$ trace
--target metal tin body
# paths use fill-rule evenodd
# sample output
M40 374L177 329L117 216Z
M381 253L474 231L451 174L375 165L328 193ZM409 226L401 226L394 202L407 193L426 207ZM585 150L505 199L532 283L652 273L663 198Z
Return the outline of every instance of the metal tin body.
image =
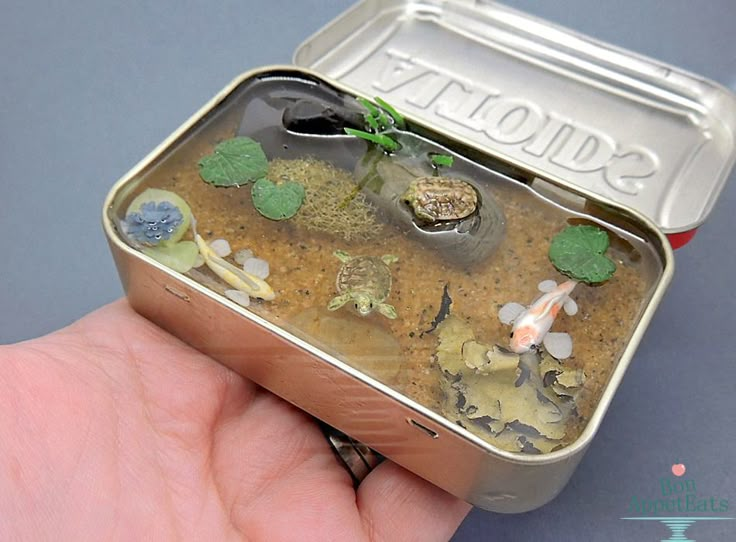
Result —
M736 160L736 96L722 86L698 76L593 39L491 1L457 0L363 0L305 41L294 54L294 64L316 70L368 96L380 95L398 108L463 139L472 141L515 163L522 164L643 213L668 234L685 236L706 220Z
M654 285L632 334L584 431L575 442L561 450L542 455L522 455L500 450L420 404L196 282L161 265L123 242L112 218L125 198L136 186L138 177L171 147L187 138L199 123L219 107L240 85L252 79L277 76L322 80L349 94L348 88L308 70L286 67L268 67L246 73L235 80L118 182L106 198L103 215L104 228L131 307L176 336L225 365L447 491L481 508L501 512L524 512L545 504L562 490L594 436L627 367L673 273L672 250L662 232L649 220L639 214L536 170L509 164L533 185L555 194L564 202L582 202L586 213L633 233L649 245L656 260ZM471 140L454 140L455 144L479 157L488 156L487 151ZM427 125L427 130L439 137L447 137Z

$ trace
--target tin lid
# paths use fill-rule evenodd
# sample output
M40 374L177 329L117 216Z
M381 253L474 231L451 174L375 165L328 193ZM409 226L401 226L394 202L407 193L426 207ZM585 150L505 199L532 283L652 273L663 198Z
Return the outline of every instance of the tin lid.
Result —
M367 96L381 96L401 111L516 162L638 210L656 222L665 233L688 232L702 223L710 212L736 160L736 96L715 83L670 66L600 42L489 0L363 0L305 41L295 52L294 64L319 71Z

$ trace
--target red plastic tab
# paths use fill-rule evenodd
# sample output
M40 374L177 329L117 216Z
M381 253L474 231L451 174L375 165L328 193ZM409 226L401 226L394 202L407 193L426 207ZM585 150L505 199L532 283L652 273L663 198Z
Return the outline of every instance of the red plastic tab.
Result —
M678 249L685 245L692 240L695 235L697 231L697 228L690 230L686 231L672 234L666 234L673 249Z

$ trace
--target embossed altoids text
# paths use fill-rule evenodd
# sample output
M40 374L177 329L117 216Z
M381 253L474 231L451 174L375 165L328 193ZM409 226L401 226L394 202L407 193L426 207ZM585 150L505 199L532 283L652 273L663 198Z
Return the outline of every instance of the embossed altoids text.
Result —
M372 84L377 93L392 99L397 103L402 100L411 106L476 133L482 133L497 144L512 146L521 151L532 161L546 160L564 169L582 173L600 172L606 183L619 192L635 196L644 186L644 180L652 177L659 170L659 159L655 153L642 145L616 141L611 135L551 110L546 111L539 104L527 99L506 96L498 89L482 87L415 57L393 50L386 53L385 62L378 77Z

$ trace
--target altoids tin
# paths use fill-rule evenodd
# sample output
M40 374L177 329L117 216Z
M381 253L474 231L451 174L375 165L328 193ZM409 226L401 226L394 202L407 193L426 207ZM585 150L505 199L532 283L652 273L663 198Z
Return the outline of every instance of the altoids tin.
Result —
M199 350L352 437L353 450L375 451L472 504L498 512L523 512L547 503L564 487L594 435L673 272L672 248L663 232L687 233L701 222L732 163L733 98L722 89L672 69L656 72L654 64L498 6L457 1L407 3L364 1L312 38L297 51L296 61L319 69L273 66L247 72L232 82L113 187L104 205L103 223L127 296L134 309ZM459 73L467 64L450 61L448 45L427 61L425 45L437 40L440 31L444 41L505 73L504 89ZM664 184L676 188L702 159L701 180L709 186L696 215L681 216L679 200L668 192L661 203L647 203ZM575 82L582 88L576 111L531 92L540 76L551 94ZM588 118L588 109L642 118L635 140L618 131L620 126ZM660 141L664 129L681 148L692 145L685 169L666 164ZM694 101L707 90L719 99Z
M600 42L494 2L469 0L401 2L386 0L363 0L302 44L295 53L294 64L312 68L368 95L380 95L404 110L461 138L470 140L513 162L528 165L574 185L637 210L655 222L676 247L689 240L709 214L728 177L735 161L736 96L720 85L674 67Z

